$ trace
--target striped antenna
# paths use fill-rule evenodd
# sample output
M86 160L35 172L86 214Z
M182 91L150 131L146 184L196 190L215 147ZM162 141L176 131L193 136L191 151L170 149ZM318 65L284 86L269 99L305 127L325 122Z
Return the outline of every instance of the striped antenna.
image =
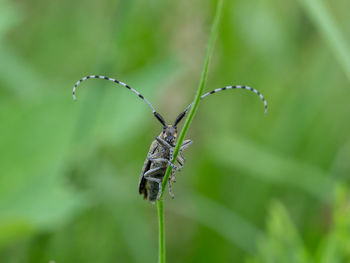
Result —
M253 88L246 86L242 86L237 85L233 86L229 86L222 88L213 90L209 92L202 95L200 99L203 99L212 94L216 93L220 91L232 89L245 89L253 92L259 96L262 101L263 101L265 110L265 114L267 114L267 103L263 95L257 90ZM177 125L186 114L189 109L191 108L192 104L192 102L183 112L179 114L174 123L174 126L178 126Z
M151 104L144 96L134 89L132 88L128 85L115 79L103 76L95 75L90 75L92 76L88 76L84 77L81 79L74 85L73 90L73 98L75 102L76 100L76 90L79 84L84 81L88 79L92 79L93 78L98 79L102 79L110 81L121 85L130 90L134 93L146 103L151 109L155 117L161 122L163 126L166 126L165 122L161 115L155 111L154 107Z

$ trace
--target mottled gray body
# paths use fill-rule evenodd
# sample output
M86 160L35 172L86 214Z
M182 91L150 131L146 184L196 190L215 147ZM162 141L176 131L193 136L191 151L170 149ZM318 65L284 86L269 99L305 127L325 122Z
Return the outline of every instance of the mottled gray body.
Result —
M140 177L139 184L139 193L143 195L145 200L146 199L152 202L156 201L160 197L162 189L161 190L161 185L168 165L171 165L173 168L171 176L169 178L169 192L173 199L174 196L172 192L172 182L175 182L175 172L182 168L185 162L185 160L181 152L193 142L190 140L185 140L180 149L179 155L177 158L177 162L179 165L179 167L171 163L173 157L174 145L176 138L176 127L168 125L163 131L152 143L146 159L144 163Z
M161 163L151 162L148 158L156 154L160 154L162 158L166 159L170 159L169 152L162 152L162 148L159 143L155 139L152 143L143 166L140 178L139 189L139 193L144 195L144 198L152 202L156 200L159 190L159 184L155 181L149 181L144 177L145 173L151 171L156 171L150 175L154 178L161 180L163 179L168 164Z

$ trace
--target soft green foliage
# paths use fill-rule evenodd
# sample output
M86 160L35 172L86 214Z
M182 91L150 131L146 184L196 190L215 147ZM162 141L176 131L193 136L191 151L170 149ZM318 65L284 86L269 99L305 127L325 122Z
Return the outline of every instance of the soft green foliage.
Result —
M308 249L302 241L299 232L293 223L285 207L280 203L273 203L270 209L270 215L267 222L267 237L262 238L258 244L258 254L255 259L251 259L246 262L266 263L269 262L304 263L312 262L319 263L341 263L349 262L350 258L350 242L349 238L350 224L350 193L344 185L340 185L335 192L335 199L333 203L334 210L332 215L328 233L318 241L318 248L314 254L308 252Z
M162 129L145 104L126 89L101 80L90 80L82 84L77 91L78 102L74 104L71 94L75 81L88 74L101 74L119 79L141 92L170 123L191 102L198 83L217 1L212 0L146 1L139 0L123 1L46 1L42 0L22 1L0 0L0 262L12 263L83 262L157 262L157 234L156 207L142 199L137 193L138 177L150 143ZM233 84L249 85L262 92L271 107L266 117L259 97L247 91L233 90L214 95L201 103L186 136L195 142L184 154L187 161L174 186L175 199L171 200L165 191L165 216L167 240L167 262L303 262L326 263L350 262L349 254L350 96L348 70L350 27L348 0L252 1L226 1L205 91Z
M325 237L321 242L318 250L318 254L316 258L316 262L323 263L335 263L350 262L350 242L349 238L350 232L350 193L345 185L340 185L335 193L335 200L333 206L333 212L331 220L332 220L329 233Z
M308 13L313 20L315 24L324 38L328 43L330 47L333 51L336 57L342 66L350 82L350 49L348 44L342 33L335 20L328 9L322 1L316 0L299 0L301 4L305 9Z
M274 262L297 263L305 263L309 262L308 256L300 237L285 208L281 203L273 203L270 209L270 214L267 220L267 238L260 240L258 248L258 262Z

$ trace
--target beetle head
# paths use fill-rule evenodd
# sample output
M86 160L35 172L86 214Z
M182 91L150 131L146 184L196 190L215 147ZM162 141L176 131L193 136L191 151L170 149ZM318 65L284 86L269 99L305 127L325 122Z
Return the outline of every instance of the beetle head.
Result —
M175 144L177 136L177 130L176 126L169 125L164 127L162 132L161 137L163 137L164 140L172 146L175 146Z
M159 113L155 112L154 111L154 115L157 119L163 126L163 130L160 136L163 139L172 146L175 146L175 144L177 137L177 126L179 122L183 119L186 114L186 113L189 108L189 106L186 110L178 115L173 125L166 125L164 120L162 116Z

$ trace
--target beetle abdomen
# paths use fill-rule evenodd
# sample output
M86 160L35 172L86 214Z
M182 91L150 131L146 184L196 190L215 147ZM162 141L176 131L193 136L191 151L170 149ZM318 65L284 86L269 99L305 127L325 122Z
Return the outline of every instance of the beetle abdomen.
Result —
M147 184L148 200L152 202L154 202L158 199L157 198L159 191L159 184L156 182L152 181L148 181ZM158 174L151 176L155 178L161 179L164 177L165 173L165 169L162 169Z

